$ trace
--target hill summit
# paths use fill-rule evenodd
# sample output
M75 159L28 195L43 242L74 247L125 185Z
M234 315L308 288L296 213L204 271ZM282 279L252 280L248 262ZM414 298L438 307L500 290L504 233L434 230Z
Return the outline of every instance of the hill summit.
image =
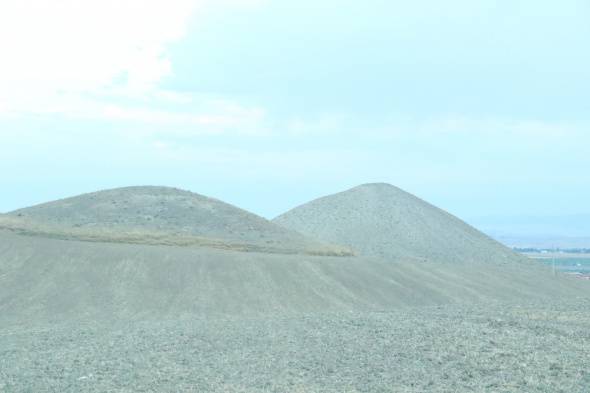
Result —
M25 234L78 240L134 243L208 246L243 251L255 251L289 253L304 253L326 255L351 253L342 247L327 245L304 236L294 231L277 225L261 217L221 201L198 194L174 188L147 186L139 186L100 191L42 204L12 212L0 217L0 226Z
M361 255L391 258L413 257L423 260L434 260L444 262L504 262L521 258L508 249L452 215L392 185L383 183L374 183L359 186L346 191L320 198L295 208L273 220L277 224L322 240L349 246Z
M20 210L0 218L0 324L44 323L79 319L97 321L177 318L191 315L200 318L219 316L292 315L303 312L336 312L392 310L399 307L523 299L539 301L588 295L588 289L584 282L553 273L537 262L530 263L448 214L392 186L386 185L366 185L309 203L286 214L276 221L329 241L344 244L355 248L355 255L348 257L345 248L325 244L225 203L186 191L157 187L136 187L96 192Z

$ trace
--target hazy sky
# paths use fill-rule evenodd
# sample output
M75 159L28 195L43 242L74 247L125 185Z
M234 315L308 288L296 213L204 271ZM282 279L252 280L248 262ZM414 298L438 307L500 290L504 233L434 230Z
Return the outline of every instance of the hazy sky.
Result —
M462 217L575 214L589 211L590 181L590 5L589 1L488 0L349 1L313 0L99 0L1 0L0 15L0 212L88 191L128 185L150 184L174 186L213 196L269 217L320 195L339 191L361 183L381 181L395 184Z

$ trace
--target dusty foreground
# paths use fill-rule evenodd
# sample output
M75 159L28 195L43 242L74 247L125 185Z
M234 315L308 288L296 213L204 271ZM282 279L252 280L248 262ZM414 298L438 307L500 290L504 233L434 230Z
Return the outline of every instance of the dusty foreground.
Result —
M567 304L522 305L450 306L411 308L390 312L318 314L230 319L185 318L181 320L117 322L102 325L90 322L67 323L41 326L13 326L0 328L0 392L553 392L590 392L590 310L588 302L572 301Z

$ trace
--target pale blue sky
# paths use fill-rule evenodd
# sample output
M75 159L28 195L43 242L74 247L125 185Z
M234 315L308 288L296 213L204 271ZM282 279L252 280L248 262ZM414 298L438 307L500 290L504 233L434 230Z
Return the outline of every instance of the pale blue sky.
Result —
M590 5L587 1L477 0L364 1L254 0L85 1L9 0L0 5L0 175L0 212L75 194L126 185L149 184L174 186L216 197L270 218L309 199L367 182L390 182L466 219L482 216L589 214L590 176Z

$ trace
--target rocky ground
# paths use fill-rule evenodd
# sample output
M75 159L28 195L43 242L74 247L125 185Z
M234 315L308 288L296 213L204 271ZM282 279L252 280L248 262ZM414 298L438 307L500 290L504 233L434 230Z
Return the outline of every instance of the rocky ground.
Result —
M552 392L582 393L590 391L590 314L587 301L554 304L528 305L483 304L479 306L448 306L409 308L386 312L260 316L255 318L184 318L180 320L96 323L91 320L44 325L13 325L0 327L0 392Z

